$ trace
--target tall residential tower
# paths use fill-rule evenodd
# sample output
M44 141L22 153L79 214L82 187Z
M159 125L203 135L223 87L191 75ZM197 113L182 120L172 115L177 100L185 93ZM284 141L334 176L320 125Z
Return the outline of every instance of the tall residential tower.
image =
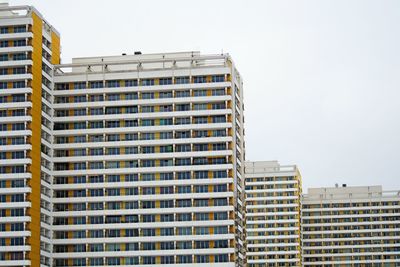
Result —
M59 64L60 45L59 35L55 29L45 21L38 11L29 6L10 7L1 3L0 8L0 160L0 266L51 266L51 171L51 116L52 64Z
M170 264L192 266L244 266L244 164L242 80L229 55L200 55L197 51L187 53L143 54L74 59L72 64L55 66L53 98L54 117L53 170L53 252L54 266L153 265Z

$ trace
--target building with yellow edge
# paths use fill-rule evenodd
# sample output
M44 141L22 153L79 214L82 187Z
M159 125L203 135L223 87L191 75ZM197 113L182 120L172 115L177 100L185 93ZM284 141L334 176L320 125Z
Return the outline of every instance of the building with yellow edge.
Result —
M48 23L44 19L36 9L30 6L10 7L3 3L0 7L0 126L0 209L1 213L0 220L0 266L31 266L50 265L51 261L51 163L51 111L52 65L60 63L59 33Z

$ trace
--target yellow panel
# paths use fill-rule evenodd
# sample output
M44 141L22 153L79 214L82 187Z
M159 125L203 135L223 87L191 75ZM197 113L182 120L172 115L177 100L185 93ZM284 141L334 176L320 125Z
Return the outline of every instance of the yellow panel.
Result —
M60 64L60 37L53 31L51 34L51 46L52 54L51 63L54 64Z
M38 15L32 12L33 25L32 28L33 35L32 46L33 46L32 59L33 63L32 72L33 77L31 85L32 89L32 120L31 124L32 134L31 140L32 150L31 154L32 160L31 169L32 179L28 180L32 191L28 196L31 203L29 211L31 218L31 222L29 222L28 227L31 231L31 235L28 239L28 242L31 246L31 250L28 254L28 256L31 261L31 266L40 266L40 205L41 191L40 187L41 181L41 112L42 101L41 97L42 63L42 35L43 21Z

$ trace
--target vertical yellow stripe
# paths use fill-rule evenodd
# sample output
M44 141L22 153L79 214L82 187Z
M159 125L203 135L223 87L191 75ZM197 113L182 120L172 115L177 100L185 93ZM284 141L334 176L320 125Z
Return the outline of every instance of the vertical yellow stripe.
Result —
M41 184L41 108L42 102L41 98L42 82L42 35L43 21L38 15L32 12L33 25L32 26L33 37L32 44L33 48L32 57L33 64L32 69L32 76L33 76L31 84L32 90L32 98L31 96L32 106L31 112L32 118L31 126L32 134L31 141L32 149L31 153L32 163L30 170L33 178L28 182L32 190L28 197L31 203L29 213L31 217L31 221L28 225L32 235L28 238L28 242L31 246L31 250L28 255L31 262L31 266L40 266L40 214Z
M52 54L51 63L55 65L58 64L60 64L60 37L54 32L52 32L51 35L51 46Z

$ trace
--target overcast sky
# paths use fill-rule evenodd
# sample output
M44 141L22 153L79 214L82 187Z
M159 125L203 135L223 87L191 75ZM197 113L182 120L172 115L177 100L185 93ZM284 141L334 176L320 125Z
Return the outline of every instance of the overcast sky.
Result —
M144 1L98 0L73 1L69 0L11 0L10 4L33 4L61 34L62 52L62 62L69 63L72 57L127 54L137 50L147 53L199 50L203 53L214 53L227 52L232 56L245 81L244 95L245 99L246 154L247 160L278 160L283 164L297 164L302 174L304 188L319 186L332 186L336 183L352 185L369 185L382 184L385 189L400 189L400 181L400 113L400 1L348 1L335 0L331 1L231 1L203 1L148 0Z

